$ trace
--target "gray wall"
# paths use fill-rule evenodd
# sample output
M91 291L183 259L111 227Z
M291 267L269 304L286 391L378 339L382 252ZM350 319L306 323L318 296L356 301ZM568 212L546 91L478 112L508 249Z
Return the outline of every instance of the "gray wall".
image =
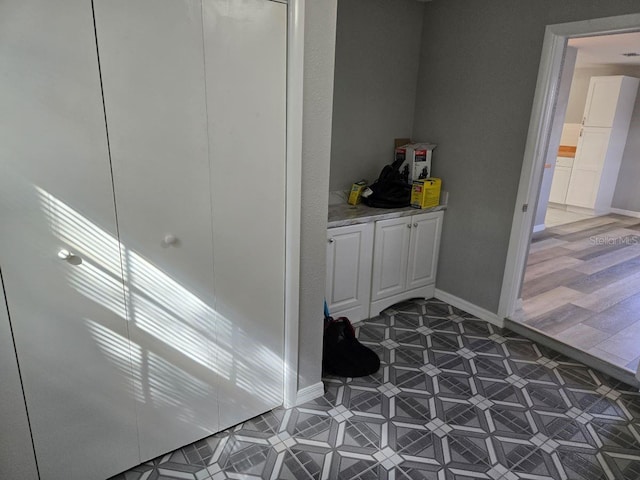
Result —
M326 231L327 225L331 134L336 16L336 0L306 1L303 120L301 251L300 293L299 368L298 388L304 388L321 381L322 338L323 324L323 303L325 287L326 255Z
M352 183L363 178L372 181L376 179L384 165L393 161L393 138L406 138L411 136L413 121L424 4L413 0L340 0L338 4L332 141L331 156L330 190L348 190Z
M544 34L546 25L639 12L637 0L563 0L487 0L480 2L465 0L436 0L425 4L422 44L413 138L428 138L439 145L433 166L434 176L443 177L443 189L450 192L449 206L444 219L437 287L492 312L497 312L517 191Z
M616 208L640 213L640 103L640 91L637 96L626 144L614 195L612 202L612 206ZM634 76L640 77L640 72Z
M640 95L637 95L621 166L612 203L613 208L640 212L640 190L638 186L640 182ZM566 123L581 123L591 76L624 75L640 78L640 66L608 65L588 68L577 68L574 74L566 117Z

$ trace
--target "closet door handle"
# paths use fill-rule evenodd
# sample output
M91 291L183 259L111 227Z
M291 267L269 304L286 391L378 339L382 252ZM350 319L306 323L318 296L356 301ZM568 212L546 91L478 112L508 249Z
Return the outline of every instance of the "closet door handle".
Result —
M166 248L169 247L173 246L177 246L179 244L179 240L175 235L171 234L166 234L163 238L162 242L162 246Z
M408 225L407 223L407 228L412 228L412 226L410 222Z
M416 228L419 226L417 225L419 224L415 223L414 222L413 227L417 227Z
M72 265L76 266L82 264L82 258L65 249L61 249L58 253L57 255L59 259L63 260Z
M335 241L335 239L333 238L329 238L328 241L330 243L334 243Z

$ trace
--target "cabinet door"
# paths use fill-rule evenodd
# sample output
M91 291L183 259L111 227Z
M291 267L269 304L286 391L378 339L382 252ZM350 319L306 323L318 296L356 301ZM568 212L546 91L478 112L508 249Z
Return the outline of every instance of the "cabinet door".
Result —
M128 326L133 347L132 364L137 376L138 424L142 459L147 460L218 431L217 384L218 371L214 362L215 340L218 328L214 294L212 224L210 200L208 142L201 4L200 0L96 0L96 25L111 153L122 257L126 277Z
M334 317L339 316L337 312L341 312L353 321L357 321L367 318L371 280L371 261L373 238L373 223L362 224L329 229L327 233L327 258L326 299L331 313Z
M590 83L586 101L583 122L584 126L601 127L611 127L616 113L617 104L623 76L608 76L606 77L592 77Z
M564 167L556 165L553 176L550 193L549 201L560 204L564 204L566 201L568 187L571 175L571 168Z
M411 216L412 224L409 251L407 278L407 289L412 289L431 284L435 282L439 249L439 242L443 215L442 211Z
M218 320L217 347L221 380L219 390L221 427L233 425L282 404L283 394L285 203L286 50L287 4L263 0L208 0L203 3L209 138L214 247L214 278Z
M402 292L406 289L407 273L407 263L412 226L411 216L402 218L378 221L375 227L371 300L375 301Z
M566 199L566 204L589 208L593 208L596 200L600 182L600 176L607 151L611 129L594 127L584 127L577 148Z
M136 381L132 376L116 222L91 4L83 0L53 2L46 0L7 0L0 2L0 156L2 164L0 178L0 262L33 439L41 479L104 479L139 463L135 410ZM69 257L57 254L64 248L76 255Z

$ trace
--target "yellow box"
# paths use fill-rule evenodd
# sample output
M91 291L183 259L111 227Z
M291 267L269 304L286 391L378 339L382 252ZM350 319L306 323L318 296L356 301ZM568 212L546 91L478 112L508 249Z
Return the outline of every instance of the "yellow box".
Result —
M437 178L425 178L427 179L414 180L412 184L411 206L417 208L426 208L438 206L440 197L441 185L441 179Z
M364 189L367 187L366 182L361 181L353 184L349 195L348 204L355 205L359 204L361 201L361 195Z

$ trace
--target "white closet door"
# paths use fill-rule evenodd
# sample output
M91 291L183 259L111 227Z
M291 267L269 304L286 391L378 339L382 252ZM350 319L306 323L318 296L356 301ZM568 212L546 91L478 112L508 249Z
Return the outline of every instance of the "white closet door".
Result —
M2 425L2 434L0 434L0 478L6 479L19 478L29 479L37 478L37 472L34 452L31 440L28 420L11 330L4 294L0 293L0 386L0 425ZM3 285L0 271L0 289Z
M218 316L218 364L223 376L219 389L221 427L232 425L282 403L283 385L284 270L286 45L286 5L265 0L204 0L204 42L205 48L214 230L214 274Z
M48 0L5 0L0 3L0 188L0 260L41 479L103 479L139 463L133 386L113 198L98 69L91 3L83 0L52 2ZM64 261L57 255L62 248L76 255Z
M212 231L201 0L96 0L96 24L114 177L114 184L127 292L130 337L134 349L133 364L139 384L138 410L141 456L145 460L201 438L219 429L216 383L219 372L214 364L213 350L218 321L214 301ZM233 198L224 205L232 209Z

